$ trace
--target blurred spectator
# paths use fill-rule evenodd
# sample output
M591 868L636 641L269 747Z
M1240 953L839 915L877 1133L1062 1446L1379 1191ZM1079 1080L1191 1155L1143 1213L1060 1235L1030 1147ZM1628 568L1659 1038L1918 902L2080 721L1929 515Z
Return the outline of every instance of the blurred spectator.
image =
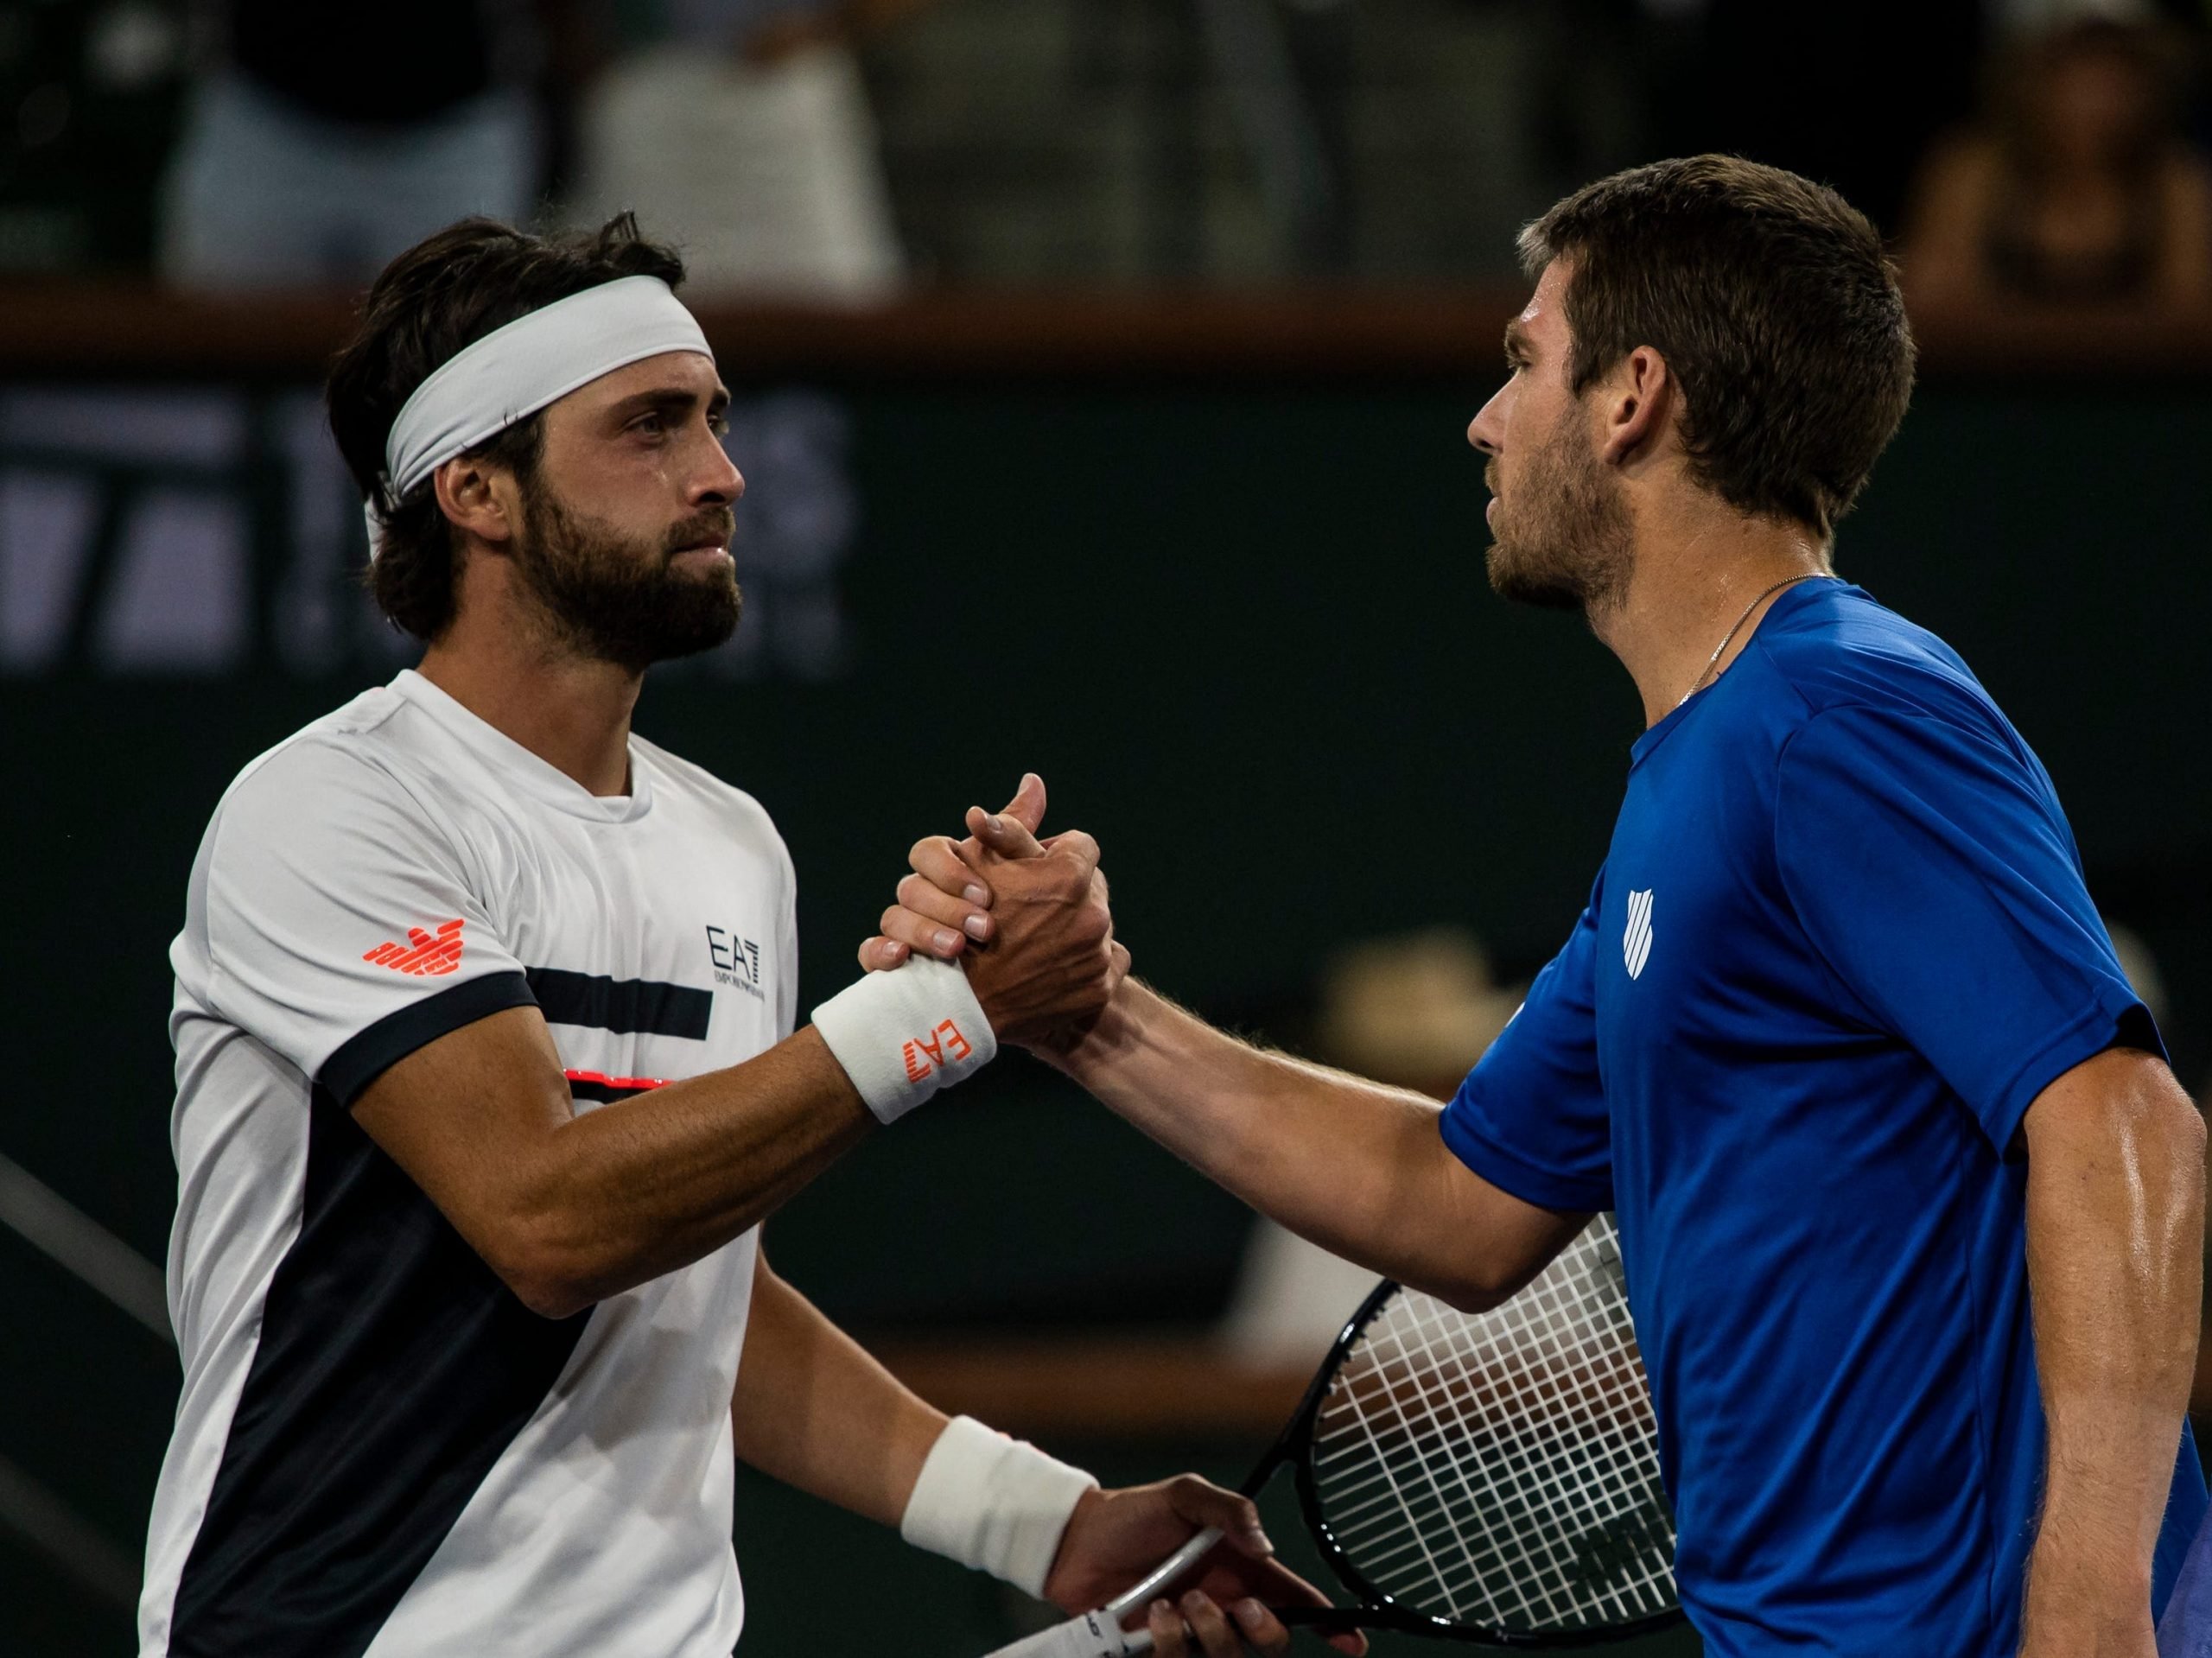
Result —
M0 270L50 273L86 267L144 270L151 262L151 196L173 135L183 83L185 27L179 0L93 0L76 6L0 4Z
M571 212L590 223L624 207L684 250L693 292L743 291L855 300L880 296L903 285L906 264L893 219L874 125L851 42L922 4L925 0L643 0L618 11L632 44L587 92L578 117L579 181Z
M2212 173L2183 138L2177 116L2179 73L2165 35L2149 27L2090 17L2026 37L2003 66L1983 119L1934 151L1918 184L1902 254L1910 297L1930 309L2007 302L2073 306L2126 306L2135 310L2195 308L2212 297Z
M160 258L162 275L178 286L226 289L365 283L393 256L437 228L473 213L527 220L542 187L542 125L531 90L544 47L538 8L524 0L223 0L210 14L213 61L196 86L168 179Z
M1935 137L1968 114L1988 25L1987 0L1853 0L1848 4L1792 3L1788 0L1639 0L1664 45L1654 62L1655 137L1662 153L1721 152L1743 155L1832 184L1888 234L1895 232L1915 169Z
M1522 993L1497 987L1482 947L1463 930L1445 928L1352 946L1336 960L1325 983L1317 1038L1325 1058L1353 1072L1442 1100L1455 1094L1468 1070L1517 1011ZM1242 1361L1297 1367L1316 1363L1377 1279L1375 1274L1329 1254L1262 1217L1255 1222L1222 1336Z

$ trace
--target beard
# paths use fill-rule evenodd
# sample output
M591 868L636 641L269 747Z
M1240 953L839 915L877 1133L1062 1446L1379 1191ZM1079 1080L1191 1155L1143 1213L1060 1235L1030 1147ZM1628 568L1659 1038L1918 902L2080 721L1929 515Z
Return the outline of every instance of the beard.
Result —
M1596 615L1620 602L1624 596L1633 559L1633 528L1619 482L1603 467L1583 433L1580 410L1571 404L1547 442L1527 457L1510 511L1502 503L1485 565L1492 588L1507 600ZM1494 457L1486 469L1486 481L1496 496L1498 466Z
M673 565L677 552L718 537L726 546L734 530L734 515L727 506L708 509L678 522L651 547L622 536L601 522L564 508L542 480L525 492L523 541L515 549L517 572L560 649L639 673L652 664L712 649L730 638L741 613L741 595L732 567L718 562L704 572L681 571Z

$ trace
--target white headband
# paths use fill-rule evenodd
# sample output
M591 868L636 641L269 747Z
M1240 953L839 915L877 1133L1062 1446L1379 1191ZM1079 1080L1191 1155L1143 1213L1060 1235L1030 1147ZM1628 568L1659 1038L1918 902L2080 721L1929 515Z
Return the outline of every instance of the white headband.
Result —
M661 279L640 275L600 284L531 312L476 340L444 363L419 385L397 414L387 439L385 486L393 502L404 499L447 462L596 378L644 359L670 352L696 352L712 359L712 353L695 318ZM376 549L377 502L370 502L372 555Z

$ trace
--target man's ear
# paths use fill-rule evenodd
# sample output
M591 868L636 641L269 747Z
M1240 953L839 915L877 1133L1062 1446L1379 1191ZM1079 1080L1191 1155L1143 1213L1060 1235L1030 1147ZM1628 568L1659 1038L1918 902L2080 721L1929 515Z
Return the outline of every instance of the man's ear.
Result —
M458 529L484 543L498 545L505 543L514 535L511 512L512 492L495 487L496 474L480 461L463 456L444 464L434 475L434 486L439 506L448 519Z
M1637 346L1605 378L1600 458L1608 464L1624 466L1655 454L1666 443L1680 393L1665 359L1651 346Z

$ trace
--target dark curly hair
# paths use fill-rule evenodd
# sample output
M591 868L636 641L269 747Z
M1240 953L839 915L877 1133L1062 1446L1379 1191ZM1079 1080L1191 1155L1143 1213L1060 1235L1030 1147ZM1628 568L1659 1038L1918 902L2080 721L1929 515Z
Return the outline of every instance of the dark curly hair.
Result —
M1728 156L1707 155L1641 166L1592 184L1565 199L1522 232L1520 251L1532 280L1556 258L1573 264L1564 308L1573 340L1570 382L1578 394L1642 346L1659 351L1683 391L1683 435L1694 477L1743 512L1803 523L1825 538L1853 504L1907 410L1916 355L1895 271L1872 224L1834 190L1780 169Z
M365 501L375 501L384 523L379 548L364 578L381 610L397 626L429 643L443 634L455 612L456 543L429 481L397 502L388 498L383 480L385 447L393 422L409 397L429 376L465 346L522 316L590 288L632 276L654 276L675 288L684 278L683 262L671 249L644 238L626 212L592 233L541 238L486 218L472 218L442 230L392 260L367 293L358 331L333 362L325 390L334 436ZM533 414L468 453L511 469L525 486L533 480L543 443L542 416Z

